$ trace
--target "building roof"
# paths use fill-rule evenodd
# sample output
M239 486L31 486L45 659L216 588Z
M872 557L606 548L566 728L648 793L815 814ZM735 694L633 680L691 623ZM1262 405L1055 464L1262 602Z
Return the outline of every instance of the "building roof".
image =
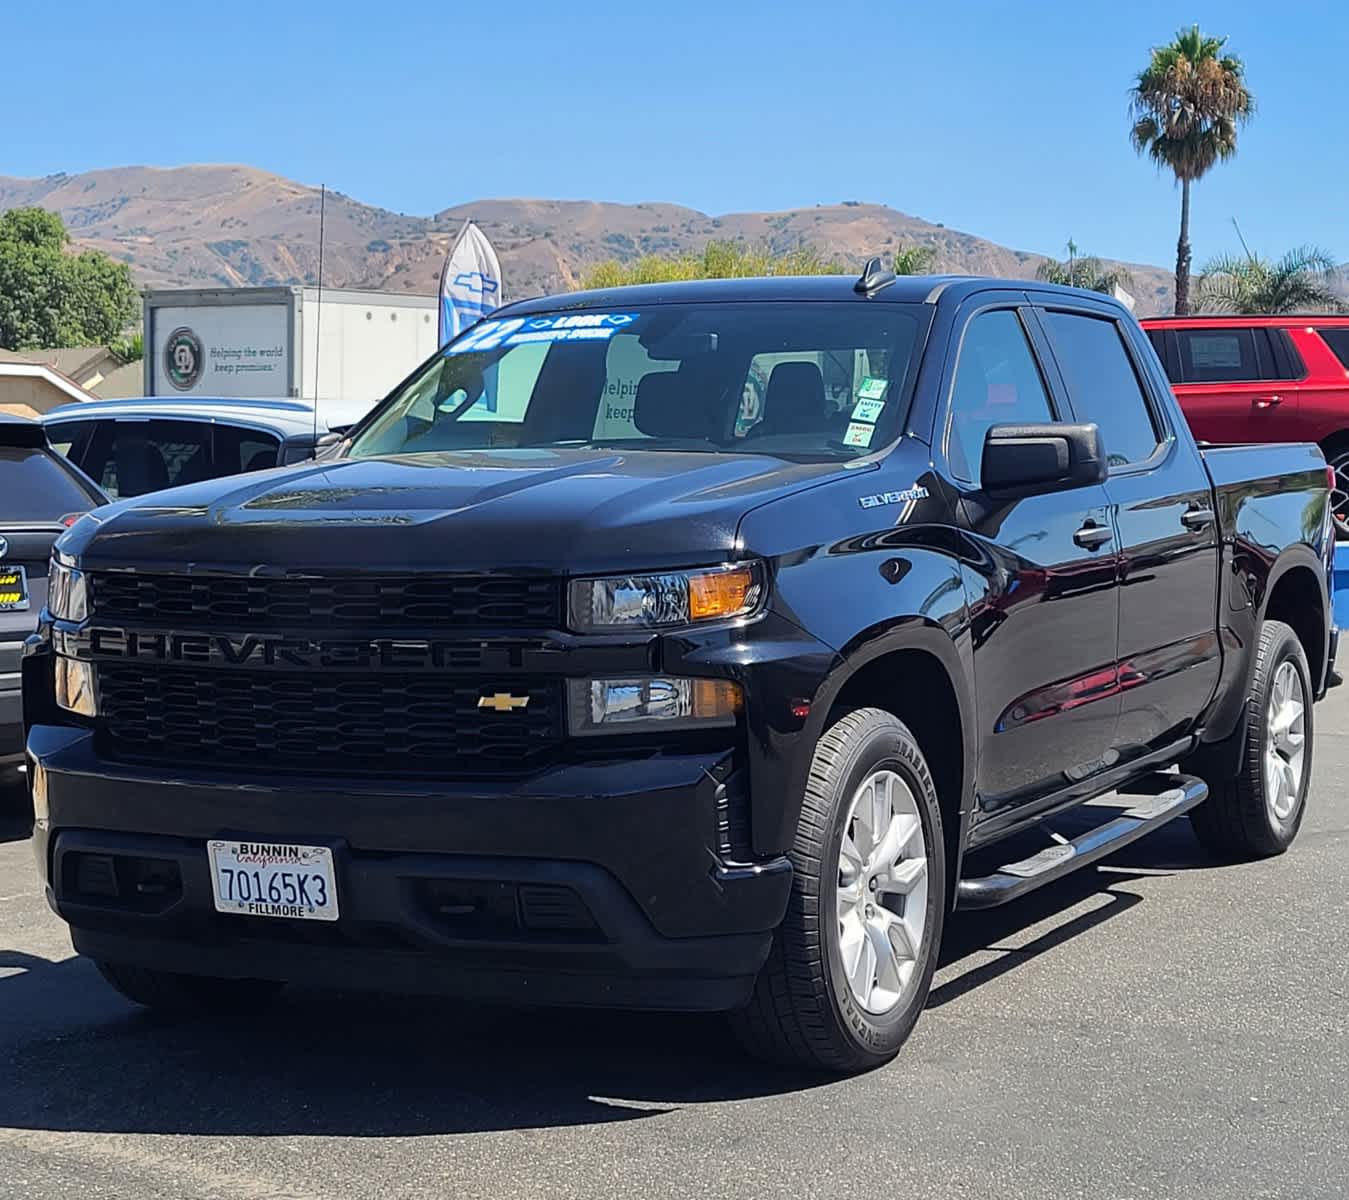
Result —
M123 364L110 371L98 383L90 385L89 390L101 399L124 399L142 396L144 388L144 364L139 360Z
M72 401L87 401L93 398L89 392L58 370L46 364L8 358L0 360L0 381L7 379L30 378L41 379L65 395Z
M15 351L0 351L0 355L5 361L24 362L49 366L85 388L91 388L111 372L122 365L122 360L107 347L99 346L36 349Z

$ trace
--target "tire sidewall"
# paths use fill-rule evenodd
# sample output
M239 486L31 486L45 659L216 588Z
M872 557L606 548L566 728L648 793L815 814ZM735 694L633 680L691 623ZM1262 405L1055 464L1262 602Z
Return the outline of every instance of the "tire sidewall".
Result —
M1314 731L1314 701L1309 668L1301 644L1291 629L1284 627L1274 632L1266 656L1255 721L1256 727L1256 742L1253 748L1258 755L1258 770L1254 771L1252 782L1260 799L1262 811L1271 836L1279 846L1286 847L1294 840L1305 814L1313 761ZM1270 718L1269 701L1278 671L1284 662L1292 663L1301 683L1304 709L1304 750L1301 777L1296 805L1288 818L1281 820L1275 814L1267 792L1264 768L1264 757L1268 747Z
M819 923L825 946L824 965L829 992L849 1038L861 1051L884 1058L893 1055L909 1034L925 1005L941 939L946 891L941 816L929 770L908 730L897 719L871 727L832 784L834 791L829 831L819 869ZM904 1000L888 1013L879 1016L863 1010L853 996L842 967L837 920L837 901L839 852L853 795L866 777L881 768L891 770L901 777L916 798L923 832L928 866L927 911L918 967Z

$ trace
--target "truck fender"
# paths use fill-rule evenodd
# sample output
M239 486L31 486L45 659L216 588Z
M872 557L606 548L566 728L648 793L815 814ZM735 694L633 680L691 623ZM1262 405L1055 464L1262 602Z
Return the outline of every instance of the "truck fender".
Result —
M942 623L914 614L860 632L840 649L840 656L815 693L808 718L802 730L802 743L812 749L837 713L839 699L867 668L890 655L917 650L929 657L949 682L959 716L960 756L960 784L958 797L941 797L948 826L946 832L948 847L958 855L964 845L973 803L977 756L976 714L970 668L971 652ZM792 773L793 798L802 792L811 756L802 754ZM922 694L902 698L914 703L909 715L922 709ZM907 702L890 705L904 719ZM896 681L896 692L902 694L903 683ZM959 862L952 861L952 880Z
M1239 770L1246 733L1246 703L1253 681L1255 666L1254 648L1260 629L1267 617L1270 600L1282 579L1295 570L1307 570L1320 582L1322 621L1326 619L1330 602L1325 585L1323 564L1311 547L1298 543L1284 549L1276 559L1261 584L1256 605L1247 611L1251 619L1239 629L1223 630L1223 641L1229 653L1240 656L1240 667L1230 675L1224 670L1225 682L1216 696L1205 724L1205 738L1188 762L1207 778L1230 778ZM1314 688L1324 685L1328 644L1323 646L1319 662L1308 656Z

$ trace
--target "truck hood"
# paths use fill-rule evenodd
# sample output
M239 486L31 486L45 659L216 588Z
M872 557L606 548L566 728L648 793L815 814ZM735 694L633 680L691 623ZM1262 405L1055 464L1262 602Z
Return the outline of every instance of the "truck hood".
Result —
M859 466L842 463L796 464L766 455L579 449L481 451L328 461L209 481L118 503L76 524L60 547L88 566L247 568L262 566L291 570L485 570L598 571L697 564L733 553L739 519L752 508L792 492L856 472Z

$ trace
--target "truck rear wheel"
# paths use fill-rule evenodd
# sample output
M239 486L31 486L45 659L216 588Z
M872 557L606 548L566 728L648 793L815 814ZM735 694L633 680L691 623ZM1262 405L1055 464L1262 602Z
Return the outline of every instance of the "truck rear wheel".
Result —
M1236 777L1209 781L1210 797L1190 814L1192 823L1200 842L1212 853L1223 859L1263 858L1283 853L1294 840L1303 818L1312 767L1313 691L1305 653L1294 631L1282 622L1268 621L1261 627L1251 690L1247 701L1241 763Z
M941 814L930 770L910 730L892 714L876 709L857 709L838 718L819 740L810 770L791 859L796 872L788 908L748 1006L732 1016L742 1043L755 1055L777 1062L841 1072L863 1071L890 1060L908 1037L926 1002L942 933L946 890Z
M208 978L115 963L99 962L95 964L106 981L126 999L157 1012L178 1015L209 1014L241 1014L272 1001L284 985L277 982L264 980Z

